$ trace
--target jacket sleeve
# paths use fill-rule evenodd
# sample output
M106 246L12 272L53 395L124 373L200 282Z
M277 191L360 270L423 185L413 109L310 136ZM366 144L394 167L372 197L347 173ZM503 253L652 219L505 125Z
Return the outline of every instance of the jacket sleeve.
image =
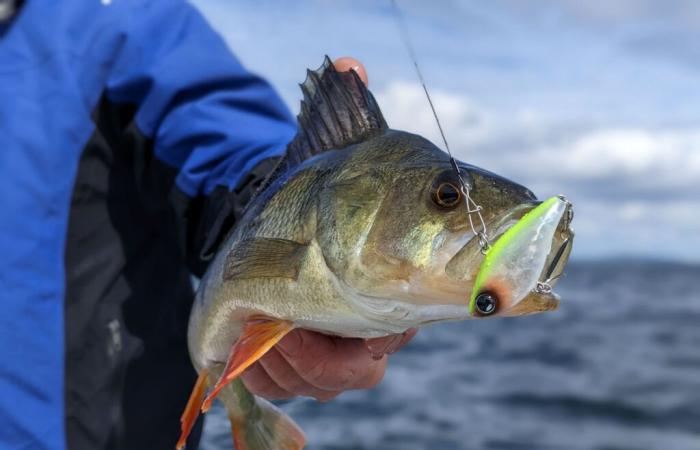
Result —
M112 102L138 104L134 124L152 142L155 158L176 169L174 203L187 222L187 246L192 268L200 275L212 252L254 188L274 165L273 160L281 156L296 131L295 122L274 89L264 80L244 69L223 41L198 12L185 1L165 0L156 2L143 2L142 10L129 17L117 59L108 79L107 96Z

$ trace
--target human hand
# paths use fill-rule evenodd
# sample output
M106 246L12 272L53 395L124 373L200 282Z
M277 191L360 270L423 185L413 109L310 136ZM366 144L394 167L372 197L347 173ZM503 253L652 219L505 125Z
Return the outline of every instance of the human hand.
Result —
M417 329L410 329L402 334L367 340L348 338L333 337L307 330L299 329L291 332L254 364L242 374L242 380L249 390L253 393L269 399L285 399L297 396L309 396L321 401L328 401L348 389L362 389L374 387L381 381L386 369L387 355L393 353L408 343L416 333Z
M356 72L365 85L368 85L368 78L366 70L363 64L359 61L351 57L342 57L335 60L333 63L337 71L342 72L352 70Z

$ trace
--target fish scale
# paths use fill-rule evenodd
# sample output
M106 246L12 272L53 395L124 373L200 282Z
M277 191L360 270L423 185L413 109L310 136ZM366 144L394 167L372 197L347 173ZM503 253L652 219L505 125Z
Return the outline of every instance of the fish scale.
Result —
M456 161L458 172L443 151L420 135L389 129L372 95L354 72L337 72L327 57L323 65L306 79L297 135L271 178L265 184L219 249L201 282L190 318L188 341L191 358L201 377L183 416L183 436L187 435L199 407L206 411L214 398L220 395L229 413L238 450L297 449L304 447L303 434L289 417L246 391L238 376L293 329L302 328L343 337L376 338L439 322L491 316L523 315L554 308L559 301L555 294L537 288L551 281L540 274L560 275L568 258L573 233L569 227L570 205L559 198L539 203L529 189L478 167ZM484 206L483 219L494 231L493 246L485 257L464 199L463 181L468 183L472 202ZM514 264L524 271L501 270ZM535 274L528 277L510 276L520 273Z

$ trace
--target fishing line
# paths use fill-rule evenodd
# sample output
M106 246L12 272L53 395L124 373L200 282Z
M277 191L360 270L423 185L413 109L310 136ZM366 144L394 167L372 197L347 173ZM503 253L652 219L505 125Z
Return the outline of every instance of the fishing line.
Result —
M437 113L418 63L416 54L403 16L395 0L391 0L392 9L403 43L412 62L421 85L425 94L450 160L451 165L456 174L460 184L460 188L465 199L470 226L472 231L478 238L482 253L486 253L490 247L485 220L483 219L481 206L476 204L470 195L469 187L465 183L458 166L456 160L453 156ZM481 226L481 230L477 232L472 215L477 214Z

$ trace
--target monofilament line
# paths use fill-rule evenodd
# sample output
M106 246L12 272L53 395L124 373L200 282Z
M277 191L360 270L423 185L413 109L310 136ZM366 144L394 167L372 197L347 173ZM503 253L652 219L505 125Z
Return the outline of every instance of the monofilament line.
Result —
M488 239L486 225L481 213L482 208L471 199L469 189L463 179L456 160L453 156L437 113L418 63L416 54L404 19L395 0L391 0L392 10L397 23L402 40L412 62L434 117L446 150L449 156L451 165L455 171L460 184L460 188L464 196L470 225L472 232L478 237L480 246L484 253L489 249L490 245ZM473 212L477 214L481 225L481 230L477 232L473 222L472 216Z
M446 149L451 159L454 159L451 152L450 148L435 108L431 98L424 78L418 64L416 54L406 26L406 24L395 0L391 0L391 2L394 14L402 39L413 64L422 87L424 91L433 114Z

